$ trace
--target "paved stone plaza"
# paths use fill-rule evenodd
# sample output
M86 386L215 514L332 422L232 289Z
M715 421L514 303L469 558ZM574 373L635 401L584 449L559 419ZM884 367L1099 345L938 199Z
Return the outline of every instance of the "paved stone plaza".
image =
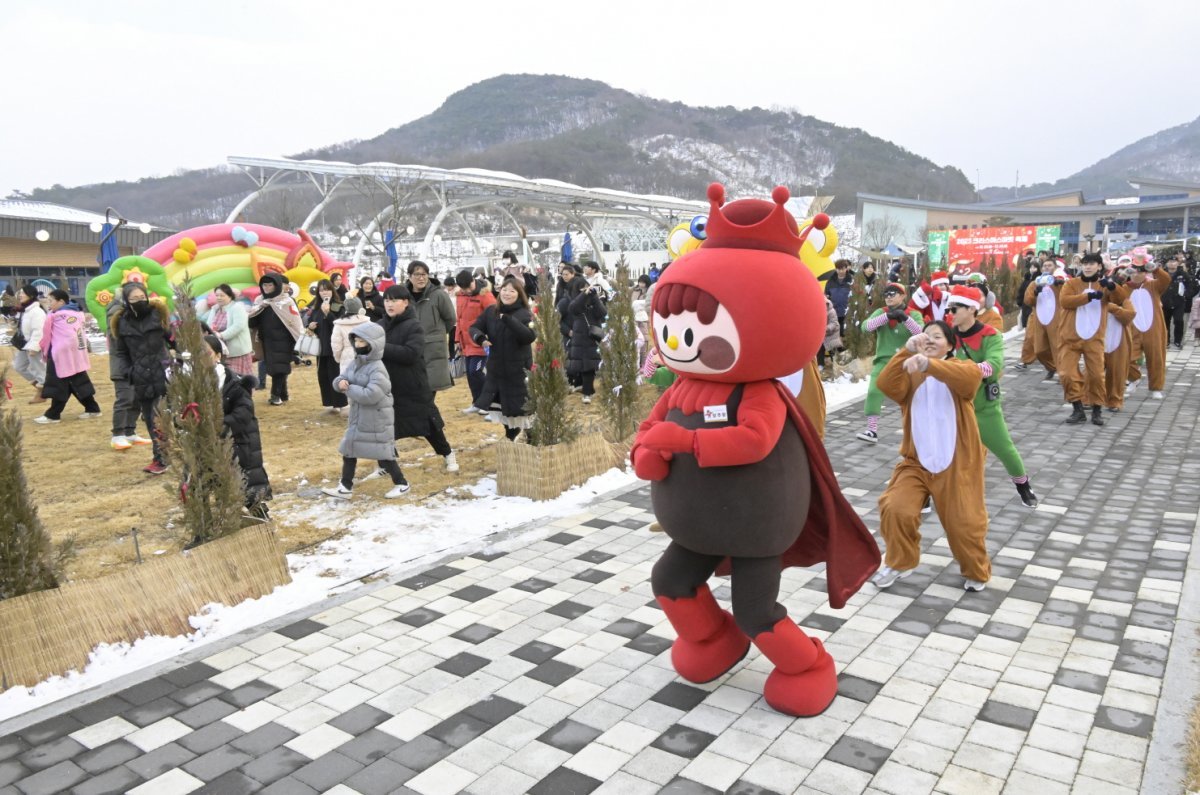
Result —
M842 611L828 608L821 571L788 570L781 598L802 626L824 639L840 668L840 698L820 717L794 720L768 709L760 695L770 664L755 650L727 676L704 687L684 683L669 666L672 630L649 593L649 571L666 541L653 533L645 483L597 502L584 514L543 524L474 554L364 588L343 600L214 646L196 659L180 660L0 727L0 793L342 793L684 793L1093 793L1180 792L1182 719L1190 709L1196 612L1195 581L1184 582L1200 503L1200 455L1187 453L1197 408L1192 388L1200 358L1190 346L1170 357L1166 401L1152 401L1142 386L1104 428L1066 426L1061 389L1032 370L1003 378L1007 416L1043 505L1034 512L1023 507L998 462L989 458L987 490L994 577L982 593L966 593L934 515L928 519L923 561L917 573L883 593L868 584ZM885 408L878 446L860 443L861 402L830 415L827 444L844 490L872 530L878 526L877 501L897 457L899 411Z

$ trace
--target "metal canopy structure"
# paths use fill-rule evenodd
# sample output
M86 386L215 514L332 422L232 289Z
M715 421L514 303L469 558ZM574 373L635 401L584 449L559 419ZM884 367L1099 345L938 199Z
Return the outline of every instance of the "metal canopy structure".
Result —
M397 208L422 199L431 200L440 208L425 231L420 255L428 259L434 238L442 224L450 217L464 226L477 255L484 253L464 212L488 210L509 218L521 239L526 259L530 255L523 231L512 212L513 208L536 208L564 216L567 226L579 228L591 241L596 258L602 260L602 248L594 237L593 222L600 218L621 218L646 220L668 231L682 218L708 211L708 202L685 200L666 196L642 195L601 188L586 188L552 179L529 179L510 173L471 168L455 169L376 162L364 164L282 158L229 157L228 162L246 173L257 187L232 210L226 222L231 224L253 201L271 191L290 186L280 178L293 173L307 178L316 187L320 198L300 228L306 229L347 183L382 189L390 198L365 229L356 246L353 261L357 268L369 239L377 230L398 224Z

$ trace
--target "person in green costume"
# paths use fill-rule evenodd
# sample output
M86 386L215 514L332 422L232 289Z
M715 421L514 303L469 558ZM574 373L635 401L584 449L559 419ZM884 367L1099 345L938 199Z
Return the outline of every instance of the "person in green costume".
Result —
M876 348L864 406L867 428L856 435L858 439L875 444L878 439L878 422L884 396L876 385L879 374L897 351L903 347L909 338L921 332L922 316L918 310L905 311L907 296L903 285L896 283L888 283L882 292L886 306L877 310L861 323L862 331L876 334Z
M1037 508L1038 499L1031 486L1023 461L1012 440L1004 417L999 382L1004 363L1003 336L991 326L980 322L977 317L984 298L980 289L961 286L953 288L948 302L947 315L951 316L956 333L955 357L974 361L984 376L974 401L975 412L982 442L1004 465L1024 505L1031 508Z

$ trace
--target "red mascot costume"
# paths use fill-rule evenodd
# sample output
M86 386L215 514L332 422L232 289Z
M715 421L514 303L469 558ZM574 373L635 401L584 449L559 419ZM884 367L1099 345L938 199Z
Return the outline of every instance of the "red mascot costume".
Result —
M678 376L640 428L630 454L637 474L650 482L654 512L671 542L652 572L652 590L678 635L672 649L673 666L682 677L697 684L717 679L742 659L752 642L774 665L763 694L774 709L799 717L820 714L832 701L838 688L834 662L818 640L805 635L777 601L782 568L826 563L829 603L839 609L881 564L877 543L840 492L822 442L788 390L774 379L801 370L814 356L825 334L825 301L819 284L797 256L803 242L794 218L783 208L790 192L777 186L770 201L746 199L724 205L724 187L713 183L707 192L711 205L705 242L699 249L678 259L657 283L652 306L653 335L664 364ZM706 583L712 573L731 573L733 615L719 607ZM829 224L827 216L817 216L816 228Z

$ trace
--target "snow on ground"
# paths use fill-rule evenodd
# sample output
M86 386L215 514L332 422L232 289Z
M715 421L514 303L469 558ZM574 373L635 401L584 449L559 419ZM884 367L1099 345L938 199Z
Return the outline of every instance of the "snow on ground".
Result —
M459 548L467 555L491 535L535 521L577 514L600 495L635 483L633 471L612 469L550 501L538 502L523 498L497 496L494 478L486 478L423 504L385 504L364 511L353 503L338 503L330 499L315 499L312 504L279 520L306 520L320 527L347 530L343 536L287 558L293 581L268 595L231 607L214 603L190 621L196 632L186 636L149 636L132 643L102 644L93 651L85 671L52 677L32 688L12 688L0 694L0 722L146 667L164 661L319 602L370 575L384 576L395 570L437 559ZM855 402L865 396L867 379L853 382L845 372L836 381L824 383L828 414Z
M148 636L133 643L101 644L91 653L86 669L51 678L31 688L14 687L0 694L0 722L235 634L319 602L344 587L352 587L368 574L384 575L403 566L417 566L464 547L463 555L476 550L485 538L530 522L577 514L600 495L635 483L633 472L613 468L551 501L537 502L524 498L497 496L494 478L486 478L423 504L382 505L359 513L354 505L321 498L290 517L333 529L346 529L345 535L287 558L293 581L265 596L231 607L214 603L189 621L196 631L183 637Z

